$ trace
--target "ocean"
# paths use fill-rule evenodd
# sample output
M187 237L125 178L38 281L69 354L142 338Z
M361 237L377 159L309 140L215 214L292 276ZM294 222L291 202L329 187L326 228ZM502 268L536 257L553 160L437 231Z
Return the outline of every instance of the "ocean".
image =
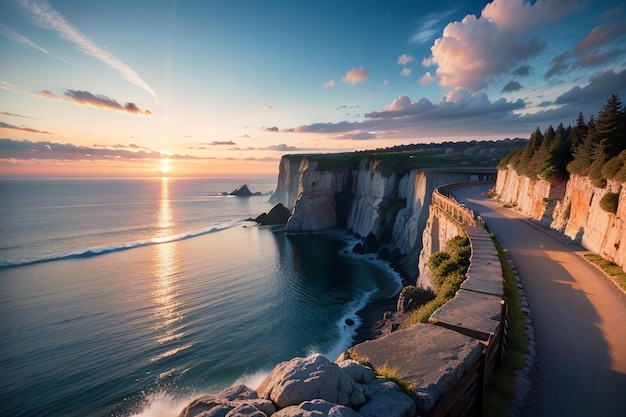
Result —
M294 357L321 353L332 359L351 345L360 321L356 313L369 303L396 295L401 287L400 278L386 264L349 251L355 240L343 232L287 236L246 220L271 209L268 195L241 197L221 195L242 185L241 180L153 178L145 179L0 179L0 376L0 416L176 416L190 399L200 394L216 392L238 382L254 388L276 364ZM247 182L252 191L272 192L276 181ZM345 323L348 317L356 322L352 327Z

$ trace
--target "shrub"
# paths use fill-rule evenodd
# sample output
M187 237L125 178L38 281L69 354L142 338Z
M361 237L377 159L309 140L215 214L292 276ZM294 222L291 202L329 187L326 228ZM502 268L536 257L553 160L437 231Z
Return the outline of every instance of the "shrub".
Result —
M616 214L618 206L619 200L619 194L611 192L607 192L600 201L600 206L604 211L609 213Z
M401 294L404 298L404 311L408 311L419 307L425 304L435 298L435 295L432 291L416 287L412 285L408 285L402 289Z

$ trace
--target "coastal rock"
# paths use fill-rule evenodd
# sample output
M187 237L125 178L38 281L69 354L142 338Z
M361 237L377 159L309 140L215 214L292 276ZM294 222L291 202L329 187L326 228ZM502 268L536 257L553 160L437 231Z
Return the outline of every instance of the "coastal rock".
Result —
M257 389L259 396L271 400L280 408L286 407L315 399L322 399L337 404L347 406L357 406L365 402L365 397L362 388L346 373L335 363L321 355L317 354L304 358L295 358L290 361L279 364L274 369L265 379Z
M177 417L209 417L236 416L245 415L255 417L269 416L275 412L275 408L271 401L264 399L259 399L257 392L243 385L237 385L226 389L214 395L204 395L197 398L190 403Z
M323 416L336 417L360 417L361 415L350 408L320 399L313 400L304 402L297 406L291 406L284 408L273 414L273 417L319 417Z
M279 203L272 208L268 213L263 213L253 220L261 225L285 225L289 219L291 213L283 204Z
M351 377L355 382L363 384L370 384L376 379L376 375L374 371L370 368L363 365L356 361L351 359L349 359L338 362L338 366Z
M414 402L411 397L401 392L396 384L387 380L380 379L364 387L366 395L370 400L359 409L359 414L363 417L377 417L381 416L390 417L411 417L415 415L416 407Z
M230 195L242 197L247 197L255 195L261 195L261 193L259 192L254 192L256 193L251 192L247 185L245 184L240 187L240 188L233 190L230 194Z

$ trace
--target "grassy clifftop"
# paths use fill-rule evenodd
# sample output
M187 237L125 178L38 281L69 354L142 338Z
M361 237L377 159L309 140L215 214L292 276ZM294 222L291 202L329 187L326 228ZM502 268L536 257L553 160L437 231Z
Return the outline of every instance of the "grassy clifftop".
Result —
M526 139L506 139L495 141L446 142L440 143L403 145L387 148L381 148L373 150L338 153L285 155L292 160L306 158L311 161L318 163L318 171L336 171L342 169L356 169L361 161L365 160L371 163L377 171L386 176L395 173L401 176L413 169L419 169L443 167L496 167L501 158L513 150L522 148L526 144Z

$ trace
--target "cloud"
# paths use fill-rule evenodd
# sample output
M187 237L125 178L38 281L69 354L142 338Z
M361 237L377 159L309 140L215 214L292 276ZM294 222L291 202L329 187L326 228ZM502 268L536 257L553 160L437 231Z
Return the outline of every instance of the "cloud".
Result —
M363 107L362 106L358 104L354 104L352 105L341 105L335 108L339 110L342 109L359 108Z
M231 140L227 141L215 141L203 143L200 144L203 145L208 145L212 146L225 145L233 146L237 144Z
M515 80L512 80L505 84L500 92L505 93L512 92L520 90L522 86L519 82Z
M411 68L406 67L404 68L403 68L400 74L402 76L410 76L411 72Z
M330 88L334 87L335 84L334 79L331 79L327 82L323 83L323 87L326 88Z
M586 50L600 46L612 40L620 37L626 33L626 23L621 23L619 24L610 26L605 24L596 27L580 42L576 46L574 50L575 53L579 53Z
M572 56L571 52L565 51L552 59L550 67L544 76L545 79L552 77L552 76L561 74L568 70L570 65L568 62Z
M529 65L525 64L522 64L524 65L520 65L517 69L516 67L512 72L513 75L522 76L526 76L530 74L531 72L531 68Z
M1 122L0 123L0 128L14 129L28 132L35 133L50 134L50 132L44 131L40 131L32 128L21 126L15 126L7 123Z
M336 136L335 139L340 140L367 140L376 139L377 137L376 135L370 132L358 130L354 130L356 131L347 132L343 134Z
M6 115L7 116L25 118L38 120L42 120L41 119L34 117L17 114L12 113L8 112L4 111L6 112L0 112L0 114Z
M419 45L426 43L436 36L438 30L437 26L446 18L457 11L459 9L453 9L448 11L440 13L430 13L421 19L418 24L418 29L414 32L409 41L410 43Z
M4 81L1 82L0 83L0 88L7 90L13 90L17 87L16 86L8 82Z
M272 132L278 132L281 130L278 127L274 126L272 127L261 127L262 132L263 131Z
M263 108L267 111L271 111L274 110L274 107L271 105L267 105Z
M158 103L156 94L150 86L130 67L114 55L102 49L98 46L90 39L71 24L45 0L18 0L22 8L33 16L37 24L47 29L54 30L63 38L75 44L80 51L99 60L117 72L126 80L144 90L153 96Z
M117 111L123 111L131 114L146 115L151 115L150 110L141 110L133 103L129 102L123 106L115 100L102 95L95 95L87 91L71 90L66 90L65 95L68 101L75 104Z
M419 80L419 84L423 86L424 86L431 83L435 81L435 80L434 76L433 78L430 72L426 72L423 77Z
M462 87L472 91L477 91L485 87L490 79L494 76L506 73L518 68L521 63L545 50L546 42L536 37L529 37L529 33L539 24L557 19L581 6L583 0L538 0L533 3L522 0L494 0L483 8L481 16L467 15L463 20L450 23L444 29L443 36L435 41L431 49L432 56L427 63L438 64L436 73L440 78L440 85L446 87Z
M0 25L0 34L4 36L17 43L30 47L39 51L45 54L48 54L48 51L42 47L34 43L24 36L16 32L4 25Z
M576 86L559 96L555 101L556 104L572 106L579 106L584 104L589 105L589 103L602 103L611 96L609 94L619 94L623 95L626 91L626 69L616 74L612 69L594 74L587 85L583 87Z
M369 70L359 67L361 68L353 68L349 71L346 74L342 79L343 82L351 83L353 85L359 82L364 82L368 78L369 74Z
M28 140L5 139L0 139L0 159L36 159L59 160L112 160L127 159L131 160L148 159L161 159L166 157L170 159L205 159L187 155L169 155L143 148L136 150L120 149L119 146L110 148L94 146L94 147L79 146L72 144L66 144L44 141L35 142Z
M584 55L578 60L577 64L581 67L588 67L601 65L605 63L622 54L622 52L617 50L611 51L592 51Z
M53 93L47 90L43 90L38 93L38 95L41 97L51 99L58 99L58 97Z
M405 65L414 60L414 59L413 55L402 54L404 55L399 56L397 62L398 65Z

